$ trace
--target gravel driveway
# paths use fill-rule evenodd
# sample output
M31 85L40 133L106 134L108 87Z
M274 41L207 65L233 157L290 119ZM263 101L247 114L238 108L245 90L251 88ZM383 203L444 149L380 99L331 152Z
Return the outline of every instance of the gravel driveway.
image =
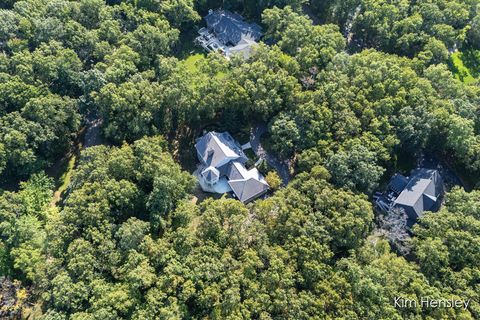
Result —
M262 146L260 141L262 136L267 132L267 124L258 124L253 127L251 131L250 139L250 143L253 151L257 157L264 159L268 164L276 170L282 180L284 185L288 184L290 180L289 166L289 162L281 160L273 154L267 152Z
M85 132L83 148L86 148L98 145L103 144L103 140L101 134L101 127L103 123L102 119L98 118L91 118L87 120Z

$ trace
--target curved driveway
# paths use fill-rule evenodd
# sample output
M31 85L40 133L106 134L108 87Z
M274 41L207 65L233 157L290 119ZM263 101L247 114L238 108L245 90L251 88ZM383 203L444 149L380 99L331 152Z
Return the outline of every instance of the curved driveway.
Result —
M260 141L262 136L267 132L267 128L266 124L256 124L251 130L250 138L250 142L252 149L256 156L265 160L269 165L275 169L281 178L284 185L288 183L290 179L289 162L280 160L279 158L272 154L267 152L262 146Z

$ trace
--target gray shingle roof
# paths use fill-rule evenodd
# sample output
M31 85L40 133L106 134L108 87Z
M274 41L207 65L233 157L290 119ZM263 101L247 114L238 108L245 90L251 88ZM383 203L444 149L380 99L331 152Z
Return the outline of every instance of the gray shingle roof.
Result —
M236 162L230 162L226 175L228 176L229 180L237 180L244 179L246 178L244 173L241 171L246 170L244 167L243 168L237 165L240 163Z
M269 188L268 184L264 181L259 180L254 178L249 178L245 180L231 180L228 182L236 196L241 202L246 203L260 196L266 192Z
M219 178L226 177L228 184L239 200L246 203L264 194L270 187L258 170L254 168L247 170L244 164L247 159L238 142L234 140L228 132L219 133L215 132L209 132L197 140L196 147L198 157L202 164L202 168L201 175L207 183L217 183Z
M403 191L402 191L394 202L394 206L403 208L409 216L410 218L415 219L422 216L424 211L430 211L435 209L439 204L440 197L443 192L443 182L437 170L427 169L422 168L413 171L408 182Z
M243 202L246 203L260 196L266 192L269 188L269 186L263 177L258 170L254 168L247 170L244 165L238 162L232 162L228 174L229 182L228 182L238 199Z
M225 44L230 43L234 45L238 44L243 37L248 37L256 41L259 40L262 35L262 30L260 26L254 23L246 23L240 15L224 10L216 10L210 12L205 18L208 28L214 31L218 39Z
M218 168L230 161L235 160L242 162L246 162L247 158L239 145L228 132L219 133L211 131L196 141L196 147L198 158L205 166L210 166Z
M253 40L251 40L247 38L244 38L235 46L227 49L229 50L227 51L229 56L235 55L239 55L244 58L247 59L251 56L254 49L258 44Z
M395 174L395 176L393 176L389 183L389 188L397 193L401 193L404 190L408 183L408 179L402 175L400 174Z
M206 168L201 172L201 173L204 178L209 182L219 181L218 180L220 175L219 170L211 166Z

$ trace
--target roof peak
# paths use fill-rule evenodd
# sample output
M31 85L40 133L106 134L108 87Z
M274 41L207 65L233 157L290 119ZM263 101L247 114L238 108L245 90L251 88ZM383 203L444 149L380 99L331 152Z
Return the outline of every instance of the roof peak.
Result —
M238 142L227 132L218 133L214 131L210 131L198 139L196 145L195 145L199 159L204 165L216 167L218 168L232 160L241 159L241 161L246 161L247 159Z

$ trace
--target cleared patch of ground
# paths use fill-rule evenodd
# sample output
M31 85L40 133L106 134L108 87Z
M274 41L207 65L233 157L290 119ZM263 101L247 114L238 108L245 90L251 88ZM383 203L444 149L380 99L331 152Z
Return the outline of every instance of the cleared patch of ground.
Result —
M53 206L57 204L61 199L63 194L67 189L71 181L77 157L74 153L68 160L68 162L65 162L65 168L63 172L57 181L58 187L54 194L51 204Z
M52 207L60 202L64 196L70 184L75 168L76 162L80 155L80 152L86 148L102 144L109 145L107 141L101 137L101 132L102 120L98 118L93 117L88 119L86 125L79 131L78 136L72 149L66 156L59 160L46 171L48 175L55 180L56 191L54 193L51 203Z
M456 52L451 54L449 62L450 67L456 78L463 82L467 84L472 84L476 82L480 74L480 51L476 50L468 50L464 52Z
M205 55L201 53L194 53L186 58L183 62L184 66L186 67L188 71L194 73L198 71L198 69L197 62L201 60L205 57Z

